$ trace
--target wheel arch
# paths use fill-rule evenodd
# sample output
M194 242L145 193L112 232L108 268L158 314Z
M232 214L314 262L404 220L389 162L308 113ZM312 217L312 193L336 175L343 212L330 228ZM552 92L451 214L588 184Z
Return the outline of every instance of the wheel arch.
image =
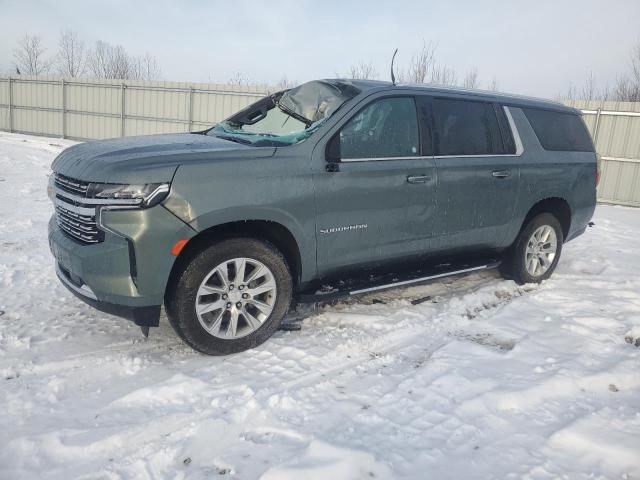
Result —
M291 270L294 290L299 286L302 273L302 259L299 245L291 231L283 225L277 222L269 220L241 220L214 225L201 231L189 240L176 259L170 273L165 292L165 298L177 280L178 275L195 255L214 242L228 238L245 237L269 242L277 248L284 256Z
M564 240L568 237L570 231L572 212L570 205L565 198L553 196L554 197L547 197L536 202L530 209L524 219L521 226L520 231L526 226L529 221L537 215L543 213L549 213L555 216L558 220L562 228Z

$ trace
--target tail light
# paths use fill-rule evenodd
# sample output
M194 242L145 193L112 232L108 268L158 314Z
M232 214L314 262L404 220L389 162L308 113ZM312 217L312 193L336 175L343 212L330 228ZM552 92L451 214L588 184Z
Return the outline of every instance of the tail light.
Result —
M599 184L599 183L601 176L601 167L602 159L600 154L596 152L596 173L595 180L596 188Z

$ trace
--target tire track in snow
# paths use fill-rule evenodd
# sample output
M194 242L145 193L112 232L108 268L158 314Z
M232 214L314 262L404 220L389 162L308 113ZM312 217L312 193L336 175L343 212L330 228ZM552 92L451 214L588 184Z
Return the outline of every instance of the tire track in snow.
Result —
M381 333L373 329L365 342L346 351L334 348L327 352L326 358L333 361L328 367L313 371L308 369L319 364L316 360L297 379L280 382L278 376L268 372L259 381L259 388L239 391L240 386L252 384L242 373L251 354L242 354L228 358L226 363L206 364L207 357L191 352L185 345L178 353L180 360L189 363L185 387L188 392L191 379L213 378L209 371L218 371L224 378L196 396L195 404L189 401L188 410L175 412L173 403L161 404L151 409L128 401L116 402L138 392L152 397L158 388L171 388L173 376L168 378L157 367L150 376L143 372L135 377L140 379L137 390L111 389L112 402L98 406L98 412L108 412L106 423L99 429L105 435L91 441L86 447L97 452L101 458L112 458L120 455L123 445L127 446L128 462L144 462L157 451L176 445L176 439L189 438L196 427L219 417L221 409L212 402L241 393L247 420L227 419L227 428L239 435L251 431L252 417L255 413L251 405L265 405L272 398L291 396L307 388L326 388L327 383L334 384L344 375L357 374L360 368L375 368L375 360L390 353L397 353L417 342L421 346L422 362L456 337L451 333L467 323L471 312L476 316L502 307L523 293L523 289L510 282L469 277L456 279L452 282L426 285L419 292L421 296L431 293L438 302L434 310L433 304L407 305L399 302L371 307L361 301L354 304L341 304L327 308L308 319L324 315L339 316L343 313L410 318L408 327ZM36 395L46 393L48 379L58 375L67 382L66 389L74 392L82 383L100 381L104 374L122 369L122 365L112 366L124 356L162 352L172 341L170 336L153 344L133 343L109 345L101 349L76 355L68 361L91 373L89 379L63 361L50 367L44 367L21 380L22 388L31 388ZM41 451L52 442L60 447L62 455L73 454L66 447L70 433L63 435L52 431L15 438L8 450L30 448ZM119 424L120 410L141 412L137 423ZM50 416L52 412L37 412L30 420L38 423L40 415ZM105 463L107 471L128 466ZM171 362L177 359L162 357L161 362ZM309 329L321 333L322 327L314 326ZM268 344L254 352L270 350ZM340 310L354 308L361 311L344 312ZM296 342L295 338L288 338L293 348ZM280 361L277 351L272 363ZM57 404L64 409L66 399ZM403 290L396 293L396 297L407 293ZM162 334L172 335L168 327ZM432 292L443 290L444 294L436 295ZM416 325L416 317L423 322ZM176 339L176 345L183 345Z
M513 288L507 290L506 294L496 295L496 300L488 305L484 302L475 305L465 313L457 315L455 320L449 318L448 306L454 298L450 298L433 320L424 326L405 331L403 330L382 335L374 340L382 345L373 352L369 349L364 351L356 358L351 359L328 369L318 372L304 378L284 383L282 393L287 390L303 388L314 384L321 380L326 381L334 374L338 376L371 360L370 354L373 353L377 356L382 356L399 350L416 342L416 338L421 336L436 337L432 341L426 343L423 349L428 357L440 348L449 342L450 331L455 331L465 319L471 319L476 317L481 313L504 307L514 299L529 291L537 290L537 286L522 287L512 284ZM484 288L484 285L465 288L452 292L450 296L462 293L473 293ZM406 308L410 311L420 311L419 306ZM511 290L512 294L508 294Z
M120 363L123 357L144 355L169 352L185 359L191 357L197 359L205 358L200 354L193 352L177 338L171 338L173 331L165 325L157 334L162 335L159 339L145 340L134 339L71 355L60 353L65 356L59 360L49 360L45 364L16 363L15 356L11 362L0 363L0 371L15 371L24 379L35 376L71 375L80 371L91 371L93 376L98 368L109 368L115 363ZM452 329L456 328L451 320L441 322L441 318L449 316L448 307L452 301L464 299L467 295L485 288L499 288L510 284L505 281L492 282L486 286L487 277L473 278L478 274L466 276L457 278L450 282L438 282L421 286L422 293L416 292L417 296L424 296L427 292L436 300L443 305L432 319L425 318L425 325L405 331L401 330L370 337L374 344L380 344L375 353L381 355L389 353L409 343L418 335ZM347 368L354 368L369 360L371 348L361 351L358 356L329 368L315 373L310 377L285 383L292 388L299 384L310 384ZM362 315L371 315L365 308L371 306L365 303L368 299L381 296L373 294L350 301L337 303L334 308L324 306L321 310L306 317L304 321L327 314L332 315L339 315L343 313L341 307L365 307ZM491 309L482 304L467 307L467 317L472 318L479 313ZM425 310L424 305L408 305L401 308L405 311L422 316ZM398 309L397 305L388 305L375 315L391 315ZM406 295L406 291L419 289L415 286L399 289L396 293L396 297ZM26 351L25 358L33 358L34 351ZM516 292L521 288L512 283L510 290ZM441 327L434 330L435 323L442 323ZM239 355L229 358L243 360ZM505 302L498 298L497 305ZM459 283L463 283L462 287L455 287ZM263 348L269 348L268 342Z

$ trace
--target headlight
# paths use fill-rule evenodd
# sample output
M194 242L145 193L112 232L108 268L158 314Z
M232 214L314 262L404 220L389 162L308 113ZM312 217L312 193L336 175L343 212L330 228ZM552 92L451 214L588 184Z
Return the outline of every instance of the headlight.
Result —
M132 205L145 207L150 207L156 205L166 198L169 192L170 188L169 184L161 183L138 185L91 183L87 192L89 197L98 199L113 200L113 202L104 202L108 204L112 203L118 205Z

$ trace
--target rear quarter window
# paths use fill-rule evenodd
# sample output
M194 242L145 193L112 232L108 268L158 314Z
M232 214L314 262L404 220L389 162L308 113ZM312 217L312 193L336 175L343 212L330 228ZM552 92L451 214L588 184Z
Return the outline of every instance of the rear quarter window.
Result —
M492 103L457 99L439 98L433 98L433 117L435 129L435 141L437 154L441 156L476 155L492 155L508 153L505 148L496 112Z
M566 151L595 152L593 143L584 123L580 116L574 114L527 108L522 108L525 114L543 148L552 151Z

